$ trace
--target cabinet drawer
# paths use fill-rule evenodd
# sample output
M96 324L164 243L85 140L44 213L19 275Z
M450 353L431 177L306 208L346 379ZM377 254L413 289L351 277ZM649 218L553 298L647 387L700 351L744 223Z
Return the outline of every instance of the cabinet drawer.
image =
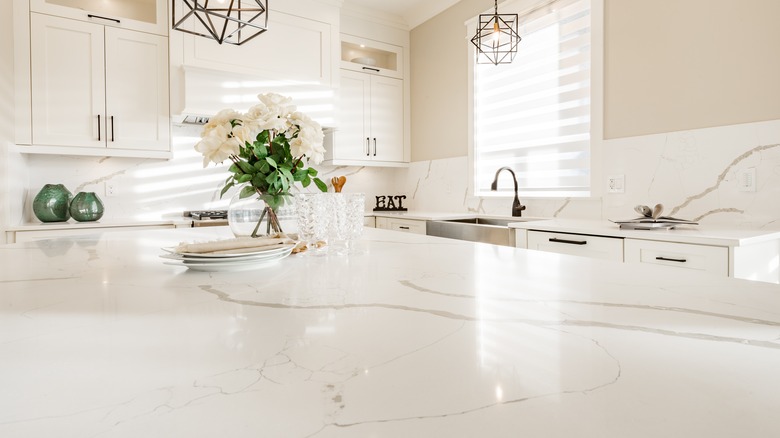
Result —
M376 220L376 228L386 229L425 235L426 233L426 221L418 220L377 217Z
M728 276L728 247L722 247L667 242L651 241L636 239L625 239L625 262L645 263L712 273L723 276Z
M557 233L537 231L528 231L527 236L528 249L538 250L563 254L573 255L617 261L623 261L623 239L619 238L563 233Z

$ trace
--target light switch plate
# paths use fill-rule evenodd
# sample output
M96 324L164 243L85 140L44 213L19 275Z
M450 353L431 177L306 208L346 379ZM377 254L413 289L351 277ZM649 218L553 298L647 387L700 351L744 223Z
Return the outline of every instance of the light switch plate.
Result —
M625 193L625 175L614 175L607 177L607 193Z

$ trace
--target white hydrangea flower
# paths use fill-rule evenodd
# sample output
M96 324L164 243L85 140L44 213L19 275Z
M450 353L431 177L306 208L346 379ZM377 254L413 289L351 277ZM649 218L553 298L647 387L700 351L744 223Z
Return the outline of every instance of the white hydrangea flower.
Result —
M285 118L296 110L295 106L291 104L292 98L273 93L268 93L259 95L257 96L262 105L266 107L269 114L279 117Z

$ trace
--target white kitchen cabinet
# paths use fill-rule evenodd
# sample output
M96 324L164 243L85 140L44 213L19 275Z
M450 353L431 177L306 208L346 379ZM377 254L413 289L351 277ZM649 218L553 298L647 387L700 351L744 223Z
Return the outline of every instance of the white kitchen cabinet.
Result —
M650 264L664 266L676 269L683 269L706 272L725 277L729 275L729 251L727 247L689 244L635 239L624 239L625 262Z
M426 234L426 221L409 219L384 217L376 217L376 228L392 230L417 234Z
M14 0L14 65L15 141L22 153L157 158L171 158L168 59L167 0Z
M595 258L623 262L623 239L619 238L563 233L558 233L539 231L527 231L527 248L529 249Z
M348 70L342 70L339 106L339 126L326 145L328 152L326 159L334 164L351 165L398 165L408 163L404 151L404 90L403 80L379 75Z
M32 145L42 147L66 147L76 154L78 148L94 148L109 156L114 152L148 151L170 153L170 129L168 99L168 70L167 37L48 15L31 13L31 81ZM66 154L68 149L52 149Z
M352 35L341 34L341 69L362 72L372 72L384 76L404 79L404 58L403 47L374 40L357 37Z
M166 36L168 32L167 9L169 0L24 0L29 2L29 10L50 15L91 22Z

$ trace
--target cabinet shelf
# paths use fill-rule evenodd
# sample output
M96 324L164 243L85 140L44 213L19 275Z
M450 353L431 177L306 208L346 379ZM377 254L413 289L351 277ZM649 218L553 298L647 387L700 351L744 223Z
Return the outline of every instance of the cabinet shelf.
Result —
M341 68L351 70L378 74L398 78L403 78L403 48L398 46L341 34Z

